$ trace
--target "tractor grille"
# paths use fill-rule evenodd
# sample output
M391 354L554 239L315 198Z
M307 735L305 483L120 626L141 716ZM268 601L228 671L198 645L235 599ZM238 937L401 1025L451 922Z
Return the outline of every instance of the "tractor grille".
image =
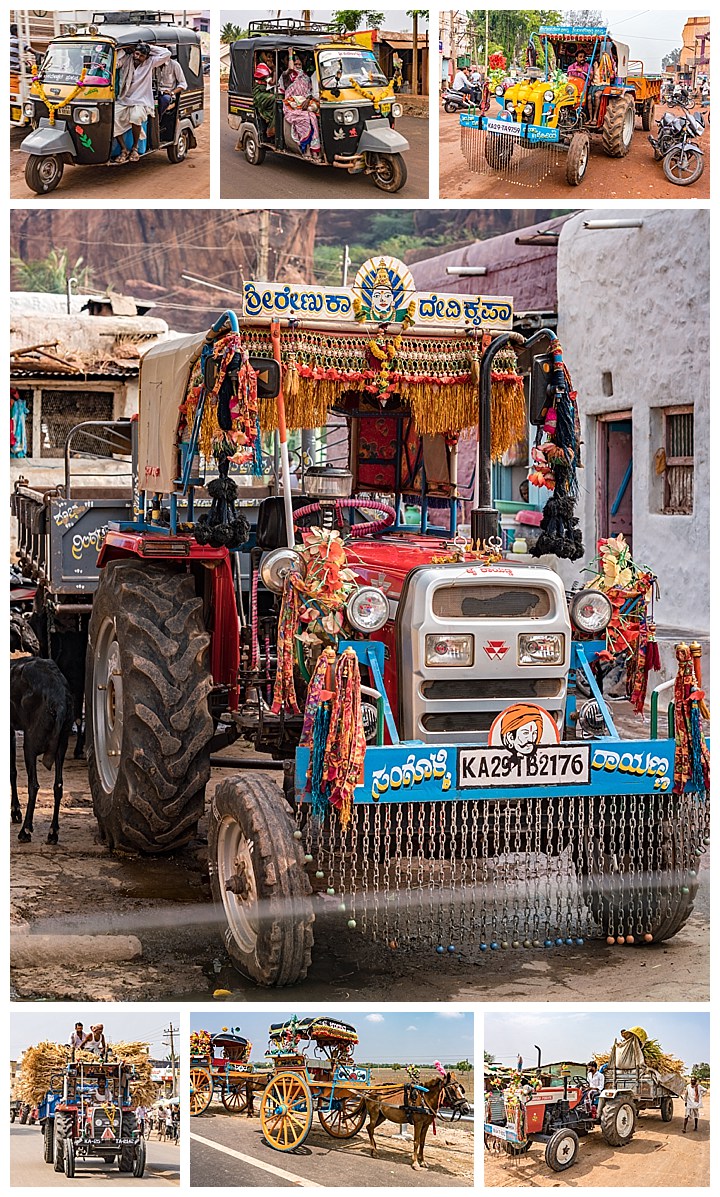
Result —
M107 1139L119 1137L120 1121L120 1110L109 1104L107 1107L94 1108L92 1122L94 1139Z
M459 584L452 586L441 586L434 591L432 602L433 614L441 618L515 618L532 619L546 617L553 608L551 593L542 588L534 588Z
M509 703L541 698L558 698L564 693L564 680L557 678L515 678L481 679L467 680L430 681L422 683L421 692L424 697L430 700L452 700L489 698L505 700Z

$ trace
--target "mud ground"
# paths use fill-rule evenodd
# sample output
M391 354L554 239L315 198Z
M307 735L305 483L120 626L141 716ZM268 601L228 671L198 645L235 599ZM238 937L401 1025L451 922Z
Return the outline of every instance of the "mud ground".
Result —
M16 827L11 828L11 934L132 934L140 938L143 958L120 964L97 959L48 960L41 968L11 970L13 997L17 1000L207 1000L220 990L217 1000L287 1002L286 990L261 991L240 976L229 963L222 944L223 924L214 917L206 868L207 848L203 836L186 850L168 858L147 858L110 852L99 842L84 762L67 757L65 769L65 793L60 815L60 842L56 847L45 843L52 807L52 776L39 765L40 787L32 844L19 844ZM709 871L705 857L694 913L679 936L663 945L609 947L603 942L589 942L581 947L438 957L431 945L415 951L394 950L350 931L342 920L317 911L313 964L307 981L292 988L293 998L304 1001L404 1001L411 994L420 1001L596 1001L599 994L611 1001L707 1001L709 997ZM19 744L19 791L23 809L27 792ZM226 771L213 769L210 788L222 781Z
M607 1146L599 1132L595 1131L581 1139L577 1162L565 1172L555 1173L544 1164L544 1145L534 1145L526 1155L516 1158L484 1151L484 1182L487 1187L600 1187L604 1188L643 1187L647 1190L656 1187L708 1187L710 1182L710 1148L709 1097L705 1096L698 1132L689 1131L683 1136L684 1103L677 1099L672 1123L663 1123L657 1111L641 1114L633 1140L625 1148L615 1149Z
M572 204L583 204L594 200L617 199L693 200L710 198L710 129L708 115L705 109L705 133L696 143L705 153L705 168L700 180L688 187L681 187L667 182L660 162L655 161L652 148L638 118L629 154L623 159L611 159L603 152L600 137L591 137L591 154L585 178L579 186L569 186L566 181L564 161L536 186L525 186L487 174L470 172L460 149L459 113L448 114L441 108L439 120L440 164L439 194L441 198L457 200L484 199L521 199L525 202L539 198L563 199ZM658 120L667 110L665 105L657 105L655 115ZM496 115L494 107L489 115ZM653 124L653 135L658 128Z

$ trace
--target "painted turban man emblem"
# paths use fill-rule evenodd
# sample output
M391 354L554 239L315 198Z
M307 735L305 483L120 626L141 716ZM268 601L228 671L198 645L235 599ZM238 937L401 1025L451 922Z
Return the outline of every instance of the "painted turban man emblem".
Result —
M543 718L541 712L535 707L518 704L505 711L500 720L500 738L503 745L517 758L532 758L542 740L543 726Z

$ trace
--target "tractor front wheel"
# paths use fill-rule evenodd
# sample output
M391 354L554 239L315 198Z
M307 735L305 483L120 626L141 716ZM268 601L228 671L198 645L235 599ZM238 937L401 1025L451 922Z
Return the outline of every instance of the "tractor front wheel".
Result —
M295 839L290 809L279 787L262 773L249 773L223 781L216 789L211 805L209 833L209 870L213 898L226 927L224 935L227 951L238 970L262 987L291 985L305 978L311 959L314 915L310 899L311 888L305 871L301 843Z
M131 1144L123 1146L118 1157L118 1168L121 1173L129 1173L133 1172L137 1143L131 1143ZM122 1120L122 1137L127 1138L133 1135L137 1128L137 1123L135 1113L128 1113L123 1115Z
M572 1128L562 1128L553 1134L546 1144L545 1151L545 1161L548 1167L557 1173L565 1170L574 1164L579 1148L579 1137Z
M133 1176L140 1179L144 1173L146 1161L146 1146L144 1138L140 1137L135 1143L133 1164L132 1169Z
M577 186L584 180L587 169L590 151L590 141L588 133L580 132L573 135L567 152L566 171L566 180L570 186Z
M209 636L203 624L203 600L196 594L193 576L160 566L147 566L135 560L111 561L102 572L90 619L86 679L87 760L93 806L102 836L109 846L163 854L181 848L194 837L204 806L204 790L210 774L209 745L214 726L206 699L213 685L208 665Z
M622 96L609 98L602 128L603 149L608 156L616 158L625 157L629 152L634 132L635 122L635 106L632 97Z
M64 1172L64 1155L66 1146L71 1140L73 1119L71 1115L63 1113L55 1114L54 1125L54 1170L57 1172Z
M73 1139L68 1139L65 1143L63 1157L63 1168L65 1175L68 1179L73 1179L75 1175L75 1151Z
M43 1124L43 1136L44 1162L48 1164L54 1163L54 1118L46 1118Z
M600 1124L603 1137L608 1145L614 1147L624 1147L631 1141L635 1131L637 1116L635 1107L631 1100L621 1098L609 1101L604 1104L600 1116Z

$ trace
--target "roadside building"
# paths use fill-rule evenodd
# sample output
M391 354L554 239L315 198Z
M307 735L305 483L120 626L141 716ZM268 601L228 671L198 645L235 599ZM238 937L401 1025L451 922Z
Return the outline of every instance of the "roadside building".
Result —
M699 76L709 76L710 70L710 16L688 17L685 23L682 36L683 43L679 61L681 79L688 81L694 89L698 85Z

